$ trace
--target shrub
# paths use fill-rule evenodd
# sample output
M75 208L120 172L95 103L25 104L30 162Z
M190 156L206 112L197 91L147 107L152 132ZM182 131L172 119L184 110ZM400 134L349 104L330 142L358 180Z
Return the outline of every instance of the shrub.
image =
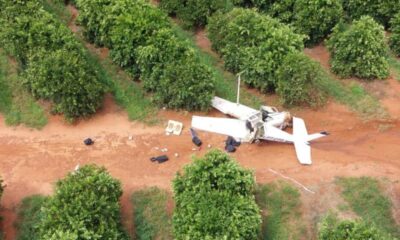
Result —
M385 41L385 37L383 27L377 23L369 16L363 16L360 20L356 21L349 27L347 27L341 23L336 26L331 37L327 42L328 48L331 54L331 64L333 72L342 77L355 77L369 79L377 78L382 79L389 77L389 67L387 58L387 49Z
M365 223L367 222L359 221L344 220L342 221L338 220L335 216L328 215L322 222L320 226L319 233L319 240L333 240L337 239L344 240L363 240L367 239L376 240L394 240L393 238L382 232L372 225Z
M229 0L160 0L160 7L165 10L169 14L173 14L183 21L184 27L188 27L205 26L207 23L207 18L217 11L221 11L226 12L232 9L233 3Z
M390 19L400 10L400 0L347 0L343 2L343 6L345 10L348 17L354 20L357 20L363 16L368 15L374 18L376 21L385 26L388 27Z
M298 31L309 36L309 38L306 42L307 45L313 45L318 43L322 41L327 35L331 33L332 28L339 22L343 15L343 11L342 7L341 0L297 0L294 7L295 17L293 24Z
M85 58L84 54L78 51L68 51L68 49L60 49L53 51L49 51L42 49L39 50L30 56L25 75L25 80L27 85L35 97L52 100L55 105L52 110L57 113L63 113L67 119L73 119L85 116L94 113L101 105L103 93L98 91L102 88L102 84L98 81L96 72Z
M390 42L390 46L394 53L398 56L400 56L400 11L399 13L395 15L395 16L391 21L391 31Z
M154 96L157 102L160 102L172 108L183 108L191 110L198 108L206 109L212 97L214 85L208 80L213 78L212 72L208 67L201 63L196 51L190 47L189 43L178 39L169 28L160 31L151 39L147 42L146 46L138 48L138 65L142 72L142 78L144 81L144 87L148 90L154 92ZM175 96L170 100L170 96Z
M0 39L9 53L13 55L21 62L26 78L26 83L35 96L50 100L54 103L54 111L60 113L64 113L65 117L69 120L89 115L95 112L101 105L104 91L104 87L99 75L91 65L86 57L85 50L79 41L75 39L70 30L60 22L51 14L45 11L38 1L21 1L17 3L13 1L6 1L4 13L1 18L4 25L1 31Z
M314 107L319 106L324 104L326 99L326 92L321 88L321 83L326 76L325 73L320 64L312 60L302 53L296 53L292 54L288 54L278 71L277 78L278 83L277 92L284 104L288 106L303 105L308 105Z
M176 206L174 213L173 220L175 239L256 239L259 231L261 220L258 207L256 205L253 193L254 189L254 181L253 174L249 171L243 169L226 154L216 150L206 154L203 158L195 159L191 165L185 167L182 174L178 173L173 182Z
M196 51L177 36L167 16L161 10L156 8L146 1L142 0L131 1L127 0L120 0L110 3L106 0L104 3L92 0L88 1L78 0L77 5L83 12L80 18L82 25L89 28L88 33L93 33L93 39L111 48L111 56L115 62L126 69L136 78L140 77L146 90L152 92L155 101L170 108L183 108L189 110L207 109L210 105L211 98L214 93L214 78L209 69L202 64ZM167 55L174 50L180 50L172 57ZM156 42L161 39L161 43Z
M236 73L244 71L243 78L248 85L259 88L263 91L267 91L274 90L276 86L276 71L288 53L295 52L302 50L304 36L296 34L287 26L268 16L262 15L251 9L240 9L238 8L226 14L216 14L210 18L208 27L209 37L212 43L214 49L221 53L227 69Z
M39 227L39 233L40 239L127 239L125 233L121 231L119 198L121 197L122 193L120 182L112 178L104 168L97 167L93 165L87 165L71 173L64 179L57 182L54 196L50 197L42 209L42 218Z

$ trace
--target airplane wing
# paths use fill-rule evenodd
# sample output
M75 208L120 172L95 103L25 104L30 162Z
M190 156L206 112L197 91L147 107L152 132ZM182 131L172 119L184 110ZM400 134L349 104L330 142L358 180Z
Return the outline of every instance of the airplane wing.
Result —
M251 116L256 114L260 112L252 108L248 107L244 105L234 103L218 97L214 97L212 100L212 106L221 112L228 115L232 116L241 120L246 120Z
M196 116L192 116L192 127L195 129L224 135L231 136L238 140L242 140L247 138L250 132L246 127L245 121L234 119L224 118L202 117Z

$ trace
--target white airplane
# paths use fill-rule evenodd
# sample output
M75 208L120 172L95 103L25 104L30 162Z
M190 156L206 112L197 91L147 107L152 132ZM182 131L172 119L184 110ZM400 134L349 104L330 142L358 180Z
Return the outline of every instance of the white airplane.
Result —
M279 112L276 108L268 106L262 106L259 111L249 107L236 103L231 102L215 96L212 101L212 106L223 113L238 119L193 116L192 121L192 128L198 130L216 133L233 137L238 141L251 143L263 140L287 143L293 143L295 147L297 157L300 163L306 165L312 164L310 143L309 142L328 135L327 131L308 135L305 124L303 119L295 117L291 117L290 113L286 112ZM292 124L293 122L293 134L289 134L283 130Z

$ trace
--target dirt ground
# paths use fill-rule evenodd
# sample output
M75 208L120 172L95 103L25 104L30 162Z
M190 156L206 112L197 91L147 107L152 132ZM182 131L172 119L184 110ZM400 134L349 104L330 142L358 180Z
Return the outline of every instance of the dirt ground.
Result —
M7 127L0 114L0 174L7 185L1 203L2 228L5 233L5 240L15 239L14 219L16 219L15 210L22 198L34 194L51 194L56 181L62 178L78 164L95 163L106 167L113 176L122 182L124 194L121 200L122 206L123 220L128 228L132 230L132 208L129 198L133 191L154 185L171 191L171 182L177 171L190 162L192 157L202 155L208 151L209 144L214 148L223 149L225 137L214 134L198 132L204 143L203 148L197 150L191 142L189 130L192 113L167 111L160 110L160 119L164 119L160 125L151 126L129 121L126 113L115 104L109 95L105 100L104 108L92 118L72 125L65 123L60 116L51 116L48 125L40 131L28 129L24 127ZM312 144L313 166L302 166L298 162L292 145L273 143L262 143L258 145L243 145L232 155L243 166L254 170L257 182L264 183L284 178L271 172L270 169L297 180L315 193L313 194L302 190L305 218L310 224L314 224L319 216L339 204L338 191L332 183L337 176L371 176L385 179L394 205L394 216L400 222L400 151L398 147L400 140L400 97L400 83L391 78L376 87L383 93L381 102L391 115L392 120L364 122L345 107L332 101L325 107L317 111L309 109L295 109L290 111L295 115L304 119L310 133L325 130L329 131L331 135ZM164 132L165 124L168 119L183 121L184 130L181 136L166 136ZM326 66L329 57L325 49L321 46L305 51ZM163 154L161 148L167 148L171 160L163 164L151 163L150 157ZM209 50L210 46L203 32L199 32L196 38L205 49ZM83 146L82 140L91 136L96 143L90 147ZM213 110L209 115L214 116L223 116ZM174 157L175 152L180 157Z
M6 186L2 201L3 230L6 234L6 239L14 239L15 208L22 198L34 194L52 194L53 185L58 179L63 177L78 164L94 163L105 166L115 178L122 181L124 192L122 200L124 221L131 222L131 207L129 203L129 197L134 190L149 186L157 186L170 190L172 177L186 164L190 162L193 155L202 155L208 150L206 145L211 144L213 148L223 148L224 137L207 133L200 133L205 147L194 151L188 130L192 114L184 112L160 111L161 119L172 119L184 122L185 128L181 136L165 136L164 125L150 127L139 123L129 122L125 113L115 105L111 97L107 97L102 111L91 119L80 122L74 125L68 125L58 116L51 117L48 125L41 131L27 129L23 127L10 128L5 126L0 116L0 170ZM304 192L305 206L309 216L315 216L331 207L330 202L334 201L326 197L325 186L330 185L336 176L370 176L386 178L391 190L391 195L396 207L395 215L399 220L400 188L400 148L397 148L400 141L399 121L363 123L344 107L331 102L327 107L318 111L306 110L291 111L297 116L305 119L309 132L328 130L332 135L312 144L313 166L303 166L298 163L292 145L272 143L263 143L259 145L243 145L232 155L243 166L254 170L258 182L267 182L282 178L272 173L269 169L277 171L300 182L316 193L312 194ZM161 154L160 148L167 148L171 160L163 164L152 163L148 158ZM82 142L85 137L92 137L96 142L94 146L86 147ZM211 116L221 116L216 112L210 112ZM176 152L180 157L173 157Z

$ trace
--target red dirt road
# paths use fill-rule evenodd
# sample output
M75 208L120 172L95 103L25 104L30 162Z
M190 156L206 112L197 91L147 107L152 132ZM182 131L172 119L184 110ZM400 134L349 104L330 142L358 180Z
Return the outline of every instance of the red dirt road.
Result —
M115 178L120 179L123 185L124 195L122 200L124 211L125 222L131 222L131 213L128 198L134 190L148 186L157 186L171 190L171 181L177 171L190 161L192 155L202 155L207 151L206 147L198 151L193 151L188 130L192 114L163 111L159 115L165 119L174 119L184 122L185 128L182 136L165 136L163 126L148 127L142 124L129 122L125 113L114 104L111 98L107 98L103 111L91 119L72 126L64 123L60 117L51 117L48 125L41 131L31 130L21 127L14 128L6 127L0 117L0 172L7 185L2 200L3 228L6 233L6 239L14 239L15 233L13 226L15 215L13 211L22 198L34 194L52 194L53 185L58 179L63 177L78 164L94 163L105 166ZM319 192L324 192L324 186L332 182L336 176L361 176L365 175L388 178L396 207L400 205L400 164L399 160L400 152L398 145L400 139L399 122L375 122L363 123L344 107L331 102L327 107L317 112L312 110L291 111L296 115L305 119L310 133L324 129L330 131L333 135L312 144L313 149L312 153L314 162L313 166L302 166L297 162L292 145L269 143L257 145L242 145L236 154L232 154L243 166L253 169L259 182L267 182L281 178L269 172L269 167L299 181L317 193L308 197L311 210L319 200ZM199 133L206 146L210 144L216 148L223 148L224 137L213 134ZM171 161L160 165L150 162L148 158L163 153L155 148L167 148ZM84 146L82 140L86 137L93 137L97 143L91 147ZM179 153L179 157L175 158L173 153ZM129 135L133 135L133 140L129 140ZM399 218L399 208L395 215ZM220 115L212 111L211 115Z

